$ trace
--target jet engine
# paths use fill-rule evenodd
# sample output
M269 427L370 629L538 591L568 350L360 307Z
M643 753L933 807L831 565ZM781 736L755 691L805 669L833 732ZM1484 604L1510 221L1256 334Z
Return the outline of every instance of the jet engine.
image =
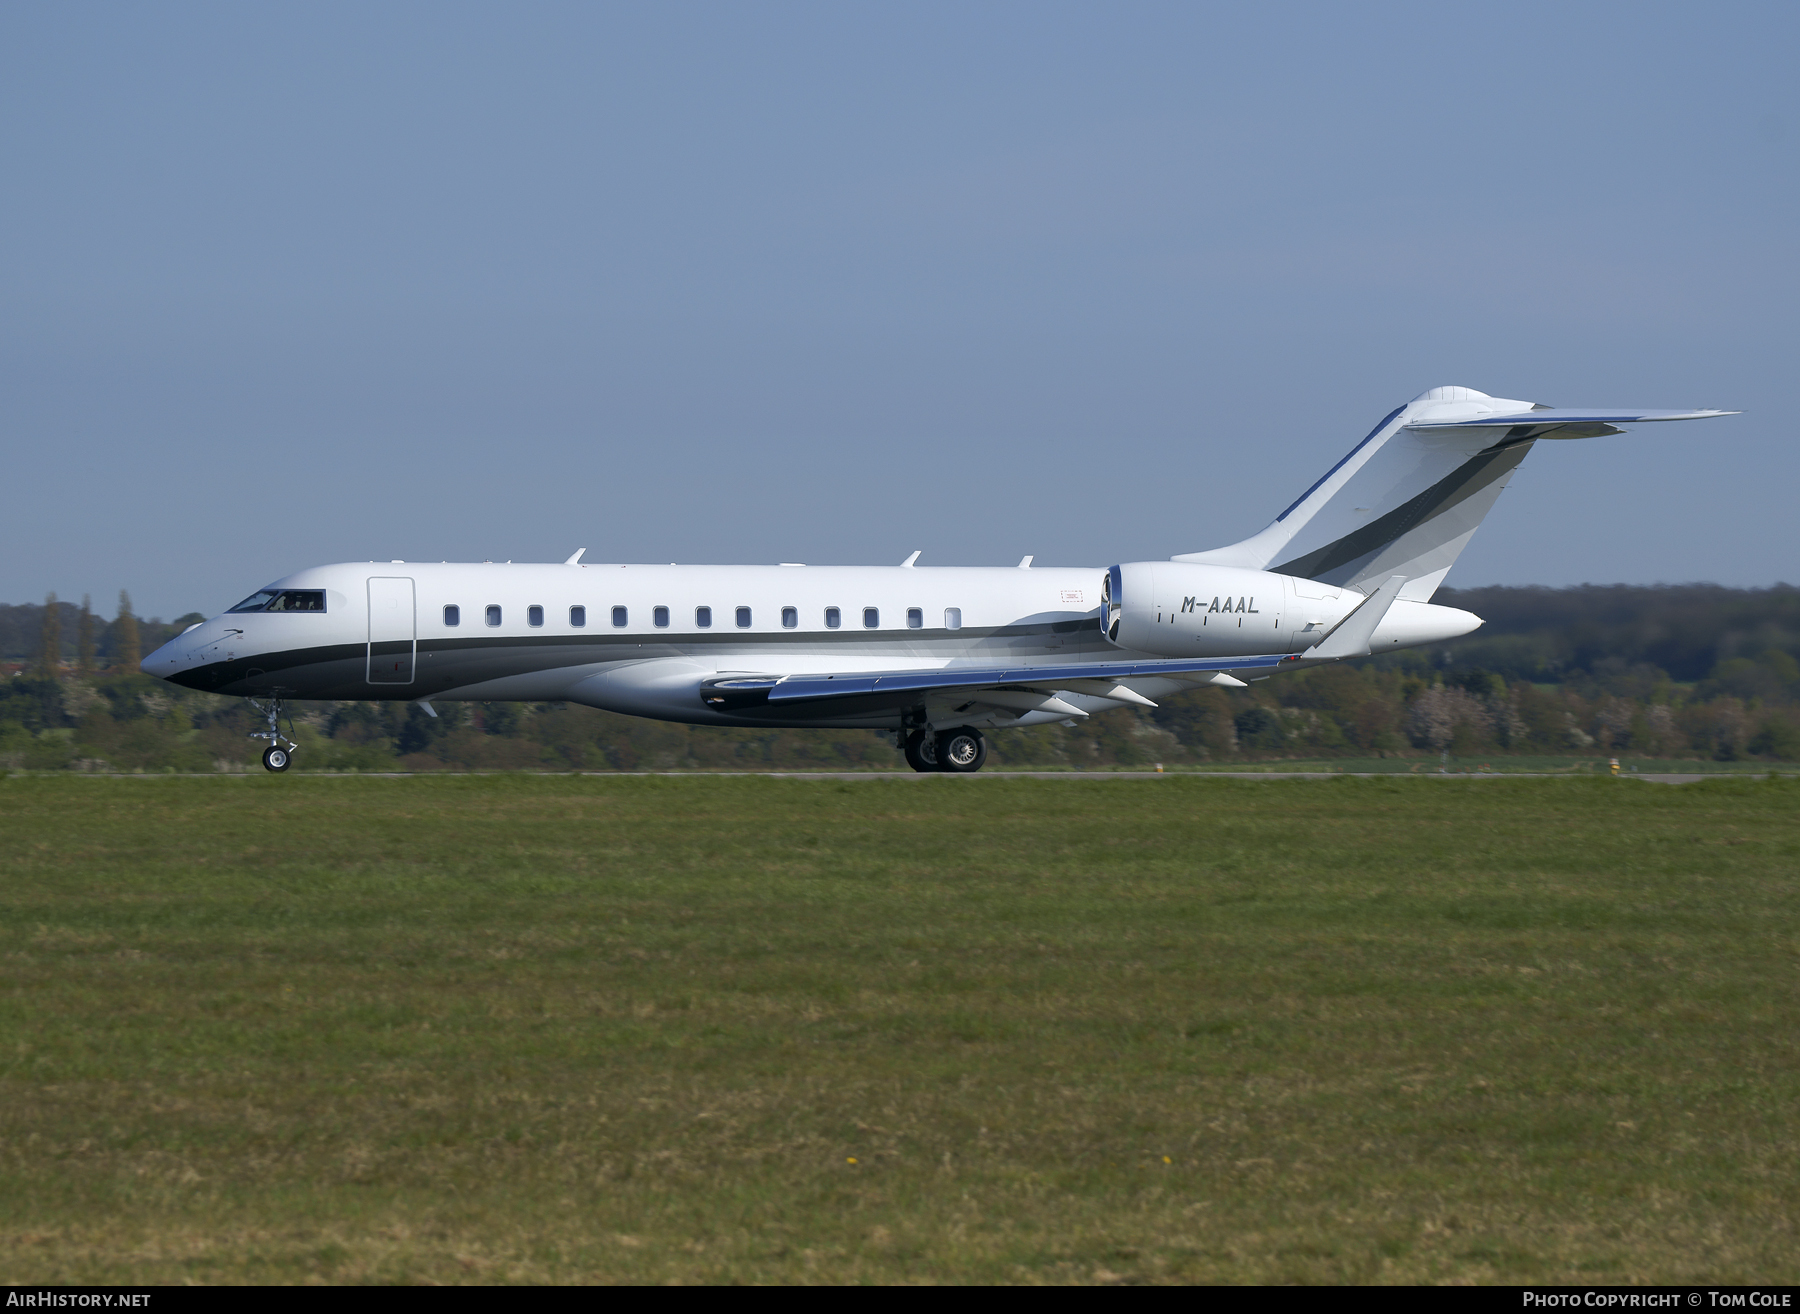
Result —
M1262 571L1182 562L1140 562L1111 566L1102 584L1102 626L1107 639L1120 648L1167 657L1209 657L1304 653L1364 601L1364 593L1355 588ZM1445 640L1470 632L1482 622L1467 611L1400 598L1389 608L1370 645L1374 652Z
M1108 640L1121 648L1169 657L1254 655L1289 652L1292 628L1284 620L1286 592L1282 575L1236 568L1169 562L1140 562L1112 566L1102 585L1103 626Z

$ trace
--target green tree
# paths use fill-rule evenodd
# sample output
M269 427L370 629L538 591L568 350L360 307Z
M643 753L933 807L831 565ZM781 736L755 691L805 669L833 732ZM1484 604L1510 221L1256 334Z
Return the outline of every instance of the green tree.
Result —
M1749 751L1758 755L1790 760L1800 758L1800 727L1791 716L1769 716L1749 745Z
M59 675L61 662L61 629L57 595L52 591L46 598L37 670L39 678L54 679Z
M82 678L91 678L94 674L95 628L90 596L84 593L79 618L77 645L77 669Z
M133 615L128 591L121 590L116 630L115 654L117 667L120 672L127 675L136 673L142 656L137 618Z
M1398 733L1402 718L1402 709L1399 699L1379 696L1367 699L1356 709L1350 733L1351 740L1361 750L1382 755L1402 749L1404 744Z

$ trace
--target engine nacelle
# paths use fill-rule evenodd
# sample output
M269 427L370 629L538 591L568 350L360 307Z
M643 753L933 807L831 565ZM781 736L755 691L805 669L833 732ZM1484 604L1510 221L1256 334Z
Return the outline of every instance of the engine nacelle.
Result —
M1365 599L1356 589L1268 572L1181 562L1142 562L1117 565L1108 570L1102 589L1103 630L1110 642L1122 648L1167 657L1214 657L1304 653ZM1374 653L1443 640L1471 632L1482 620L1463 610L1403 599L1390 606L1370 645Z
M1289 652L1292 626L1283 621L1287 596L1283 575L1237 568L1169 562L1141 562L1112 566L1103 585L1103 623L1108 640L1123 648L1169 657L1254 655Z

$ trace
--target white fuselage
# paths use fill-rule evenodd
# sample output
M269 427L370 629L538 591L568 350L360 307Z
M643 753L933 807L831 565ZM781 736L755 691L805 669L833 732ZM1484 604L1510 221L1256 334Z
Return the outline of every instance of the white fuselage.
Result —
M746 711L709 707L699 695L701 681L723 674L819 675L879 671L942 671L977 665L1040 669L1051 684L1058 666L1132 657L1216 657L1303 650L1359 601L1362 594L1261 572L1164 562L1123 567L1143 583L1127 602L1125 631L1109 642L1100 625L1102 568L992 568L391 563L337 564L301 571L267 587L323 593L321 611L224 613L194 627L144 660L146 673L227 694L337 699L570 701L620 712L702 724L898 727L902 716L891 706L849 702ZM1450 637L1480 624L1468 612L1403 602L1385 620L1373 650ZM1056 716L989 707L987 724L1029 724ZM1150 697L1194 686L1178 679L1131 680L1129 687ZM1092 711L1119 704L1071 692L1068 704Z

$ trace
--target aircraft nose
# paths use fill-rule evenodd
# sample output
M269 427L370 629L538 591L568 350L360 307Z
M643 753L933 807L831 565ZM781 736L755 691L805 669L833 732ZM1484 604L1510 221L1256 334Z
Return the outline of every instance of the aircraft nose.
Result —
M167 678L177 670L179 663L179 654L175 640L171 641L141 659L138 667L142 673L159 678Z

